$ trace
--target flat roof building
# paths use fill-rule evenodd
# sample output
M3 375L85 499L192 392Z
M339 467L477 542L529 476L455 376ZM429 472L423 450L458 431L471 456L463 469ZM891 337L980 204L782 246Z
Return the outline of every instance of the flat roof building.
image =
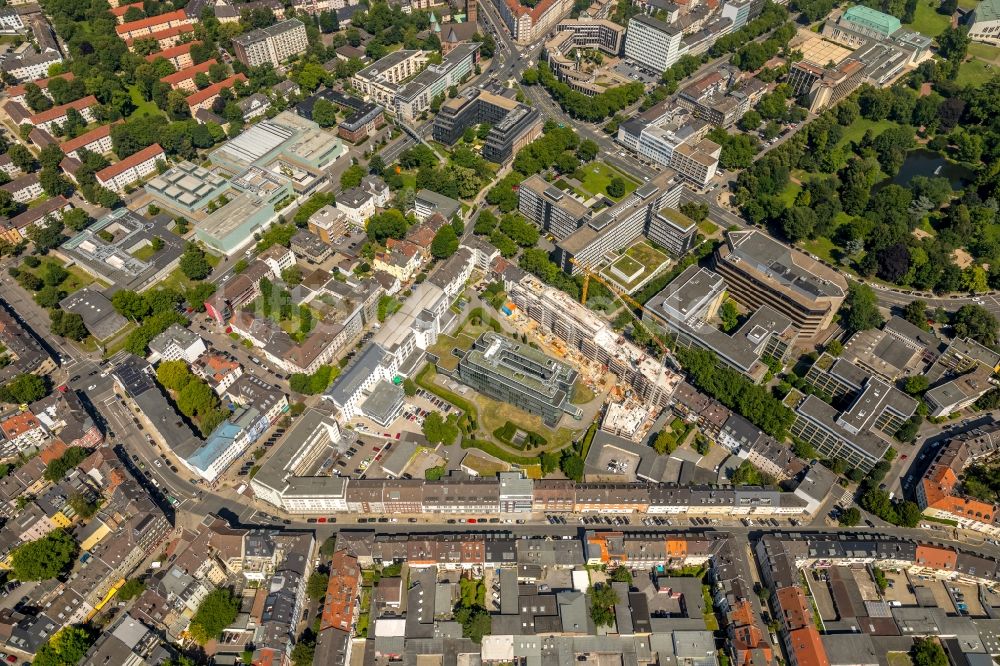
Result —
M295 18L282 21L270 26L252 31L232 39L237 58L249 67L255 67L267 63L277 67L290 57L304 53L309 46L305 26L300 20Z
M60 308L65 311L81 315L88 331L98 340L107 340L127 325L128 321L116 311L109 299L102 293L88 286L69 295L60 302Z
M144 189L162 205L178 211L191 214L204 208L211 202L230 189L229 182L221 176L209 170L185 160L162 174L155 177L145 184Z
M799 331L803 340L813 340L831 324L846 295L848 284L842 275L800 251L786 246L757 230L727 232L725 241L716 252L714 266L725 280L728 291L737 302L752 311L765 304L788 317Z
M549 357L537 350L495 333L488 332L482 334L459 362L457 378L481 393L541 416L548 426L555 428L564 412L580 419L581 410L569 402L578 373L571 366Z

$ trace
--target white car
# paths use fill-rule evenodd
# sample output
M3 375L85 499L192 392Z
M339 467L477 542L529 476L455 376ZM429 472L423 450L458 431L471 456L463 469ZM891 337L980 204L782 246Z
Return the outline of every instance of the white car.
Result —
M162 467L162 463L157 459L156 458L153 462L154 465L158 468Z

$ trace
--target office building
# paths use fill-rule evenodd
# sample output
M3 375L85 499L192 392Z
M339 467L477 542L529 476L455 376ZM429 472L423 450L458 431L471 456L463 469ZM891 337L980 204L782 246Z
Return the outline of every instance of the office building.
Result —
M977 400L995 386L989 381L993 373L987 368L980 366L970 372L933 387L925 393L924 398L930 410L929 417L945 417L958 412L974 404Z
M766 305L756 309L742 325L730 334L719 330L713 319L726 294L726 285L721 276L709 270L695 265L687 268L650 301L644 315L644 321L651 326L665 329L675 336L677 346L706 349L716 354L720 362L741 373L755 383L762 381L769 371L765 358L783 361L788 357L798 333L789 319Z
M865 77L865 66L861 61L849 58L832 68L822 67L806 61L794 62L789 71L788 82L797 97L804 97L808 102L808 109L814 114L832 106L850 94L861 85Z
M209 483L214 483L216 479L252 445L270 426L269 421L253 406L240 408L214 430L204 442L192 440L188 446L175 448L174 453L183 465Z
M444 103L434 121L433 130L434 139L450 146L460 139L467 128L484 123L490 124L490 128L482 153L484 158L494 163L507 164L519 150L540 135L542 124L540 113L535 109L505 96L471 87L457 97Z
M642 118L635 118L621 124L616 138L618 142L652 162L674 170L679 175L698 187L705 187L716 175L721 154L721 146L710 140L703 138L708 129L706 122L699 120L658 123L651 123Z
M173 324L162 333L153 338L148 344L151 354L149 358L150 362L183 360L189 364L194 363L207 349L205 342L196 332L176 324Z
M457 376L458 380L488 396L541 416L548 426L555 428L564 412L580 419L581 410L569 402L578 373L569 365L556 360L533 348L492 332L482 334L459 362Z
M89 227L73 236L60 246L60 253L72 259L81 269L115 288L142 291L166 276L177 264L184 249L184 240L170 230L171 217L162 213L150 219L122 207L100 218ZM146 259L137 258L134 253L152 245L156 237L162 241L162 247Z
M461 215L461 202L451 198L426 189L421 189L416 194L414 200L414 212L418 220L422 222L435 214L439 214L446 220L452 220L457 215Z
M786 246L758 230L727 232L725 241L716 252L714 263L715 269L725 280L730 295L740 304L752 311L766 304L790 319L804 341L813 340L831 324L846 295L847 283L842 275L800 251Z
M594 75L580 71L576 50L598 50L612 57L617 57L621 54L624 44L625 28L615 23L605 20L585 20L565 19L558 24L556 36L546 42L543 49L543 55L553 72L559 79L579 92L591 96L598 94L607 88L607 84L598 84Z
M667 169L650 181L643 184L616 204L585 220L577 229L557 242L554 257L557 264L564 270L572 274L579 274L583 265L594 269L607 254L626 248L641 236L645 235L677 256L683 255L692 247L697 232L696 225L677 210L683 185L675 172ZM539 200L538 205L552 204L529 189L529 195ZM565 207L555 207L552 216L565 214ZM543 223L521 208L521 212L538 223ZM524 196L525 186L523 182L518 195ZM528 210L536 211L534 205Z
M995 45L1000 45L1000 3L996 0L982 0L975 8L970 19L968 37L974 41Z
M232 39L237 58L249 67L256 67L263 64L270 64L277 67L291 57L304 53L308 47L307 33L304 24L299 20L294 18L279 22L271 26L255 30Z
M848 404L842 412L816 395L793 396L793 400L800 399L795 409L795 418L791 430L792 434L813 446L822 458L840 458L849 465L867 471L884 456L895 434L916 411L917 402L880 377L875 376L844 359L837 359L824 355L813 364L805 380L817 393L841 404Z
M9 7L0 9L0 34L4 34L9 35L18 34L25 31L26 27L24 22L17 10Z
M232 255L252 241L254 233L266 228L276 220L279 203L294 195L291 182L273 172L257 167L250 167L229 181L235 193L226 203L204 217L195 221L195 233L197 238L211 247L227 255Z
M571 235L585 223L590 213L589 209L570 194L545 181L542 177L536 174L523 181L518 188L518 208L519 212L559 240L563 239Z
M642 15L630 19L626 34L624 52L625 58L654 73L660 74L674 64L683 52L681 45L683 35L682 31L657 19Z

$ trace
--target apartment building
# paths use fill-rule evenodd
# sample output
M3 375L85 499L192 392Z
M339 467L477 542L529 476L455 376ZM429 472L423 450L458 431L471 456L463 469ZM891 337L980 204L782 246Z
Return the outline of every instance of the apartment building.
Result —
M517 0L492 0L513 40L521 45L529 44L541 38L572 10L573 4L571 0L543 0L530 7L522 4Z
M177 10L159 15L121 24L115 27L116 34L123 40L130 40L153 37L156 33L180 26L189 26L197 21L189 17L183 10Z
M245 74L238 73L220 82L211 85L188 96L186 99L190 111L193 117L200 109L211 109L215 100L220 94L222 90L232 88L238 83L247 81Z
M806 341L814 339L829 327L847 292L847 283L842 275L802 252L784 245L758 230L727 232L725 242L718 248L714 261L715 270L725 279L730 295L739 303L750 310L755 310L765 304L788 317Z
M26 204L42 196L43 190L37 173L30 173L21 176L1 185L0 190L10 193L14 200L22 204Z
M190 67L194 64L190 54L191 48L196 45L200 45L201 41L191 41L168 48L146 56L145 57L146 62L153 62L159 58L163 58L172 64L176 70L182 70Z
M23 411L0 421L0 429L5 439L2 445L5 454L14 455L42 446L49 436L48 432L37 418L29 411Z
M267 63L277 67L291 57L304 53L308 47L307 35L304 24L297 18L285 20L268 27L259 29L233 39L234 48L238 59L249 67L255 67Z
M63 125L67 119L67 113L72 109L79 113L87 123L94 122L94 117L92 111L98 104L97 100L92 94L82 98L66 104L54 107L28 117L27 122L37 128L50 133L54 124Z
M508 294L512 302L527 316L538 323L540 327L558 337L568 345L579 350L586 358L604 365L617 376L622 384L629 386L644 403L666 408L681 380L679 375L613 330L607 322L560 290L545 286L532 276L526 275L520 280L509 285Z
M173 324L162 333L153 338L148 345L151 351L150 362L183 360L190 364L194 363L207 349L205 342L197 333L188 328Z
M471 87L457 97L444 103L434 121L433 130L434 139L451 146L460 139L467 128L486 122L491 127L481 154L486 159L501 165L511 161L519 149L531 142L541 134L542 121L538 111L509 97Z
M97 154L106 154L111 152L113 147L111 136L113 124L103 125L62 143L60 147L66 156L76 159L80 157L78 151L84 149Z
M31 82L38 87L45 96L51 100L52 96L48 89L50 82L58 78L68 82L75 79L74 73L68 72L53 77L37 79ZM14 101L26 107L25 97L26 91L26 84L19 85L9 86L6 90L6 95L8 99Z
M170 49L176 46L189 35L194 33L194 29L193 25L178 25L173 27L167 28L153 33L147 36L127 39L125 42L130 51L134 51L135 43L140 40L155 42L158 49L163 50Z
M457 85L467 78L473 75L475 65L479 58L480 43L470 42L455 47L443 58L441 64L430 64L414 78L401 87L395 94L392 107L399 118L412 122L423 113L429 110L435 98L444 99L449 88Z
M160 144L154 144L128 157L97 172L95 176L100 185L114 192L122 192L128 186L157 171L157 162L166 159L166 155Z
M173 89L179 89L191 93L195 92L199 89L194 81L198 74L203 74L207 76L210 69L213 65L217 64L217 60L213 58L197 65L182 69L161 78L160 81L168 85Z
M33 49L28 49L18 54L8 54L0 58L0 71L4 72L20 83L41 78L47 75L51 65L63 62L63 56L57 51L44 51L36 54Z
M197 439L190 440L190 446L174 448L174 453L183 465L209 483L213 483L229 466L245 453L250 446L270 427L270 421L253 406L241 407L214 430L204 442Z
M681 30L649 16L639 15L630 19L625 39L624 52L625 58L654 73L662 73L676 62L683 53L682 44L683 34Z
M387 109L395 109L395 97L401 83L417 74L428 61L428 53L418 50L404 50L391 53L356 73L351 80L352 87L366 99L370 99Z

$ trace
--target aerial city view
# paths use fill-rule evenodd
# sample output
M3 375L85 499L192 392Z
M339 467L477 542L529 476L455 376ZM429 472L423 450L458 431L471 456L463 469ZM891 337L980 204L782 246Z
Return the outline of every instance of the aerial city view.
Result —
M0 665L66 666L995 666L1000 648L1000 0L0 0Z

